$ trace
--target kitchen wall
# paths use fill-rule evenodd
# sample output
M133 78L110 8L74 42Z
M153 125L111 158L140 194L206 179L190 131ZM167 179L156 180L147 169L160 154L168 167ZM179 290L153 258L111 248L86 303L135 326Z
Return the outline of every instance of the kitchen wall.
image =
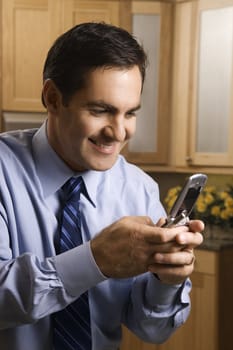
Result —
M34 113L24 112L3 112L2 119L2 131L6 131L22 129L35 128L39 127L43 122L47 116L47 113L38 113L32 112Z

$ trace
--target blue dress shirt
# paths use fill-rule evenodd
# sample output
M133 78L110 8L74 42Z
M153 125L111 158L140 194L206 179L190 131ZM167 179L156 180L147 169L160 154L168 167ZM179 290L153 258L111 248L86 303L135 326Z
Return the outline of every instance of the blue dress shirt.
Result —
M59 236L59 223L61 212L61 187L74 173L58 156L48 144L46 133L46 123L38 130L34 129L0 134L0 346L1 350L52 350L52 331L50 315L64 307L86 290L89 290L93 346L93 350L116 350L119 346L121 338L121 323L125 325L144 340L159 343L165 340L186 320L190 308L189 293L191 288L189 279L182 285L163 285L152 273L146 273L133 278L118 279L106 278L101 272L95 262L88 242L104 228L123 216L134 215L149 215L155 223L165 213L159 199L158 186L148 175L135 166L130 164L120 155L113 168L103 172L87 171L82 173L89 197L82 196L80 206L82 214L82 232L84 244L60 255L56 255L56 246Z

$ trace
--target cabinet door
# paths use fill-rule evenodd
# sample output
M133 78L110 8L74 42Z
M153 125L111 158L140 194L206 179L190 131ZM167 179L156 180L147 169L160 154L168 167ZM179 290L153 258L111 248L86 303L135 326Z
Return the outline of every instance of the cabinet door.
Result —
M191 114L191 118L190 137L191 142L190 149L190 157L194 164L201 165L221 165L225 166L233 164L233 139L232 135L233 125L233 23L233 1L203 0L198 6L194 61L193 84L194 89L191 102L192 107Z
M43 64L49 47L51 43L62 29L59 25L60 23L59 19L60 14L57 7L57 2L50 0L2 0L2 45L3 49L2 66L2 91L3 94L2 109L12 111L44 111L43 107L41 103L42 74Z
M116 25L119 25L119 1L108 1L104 0L100 1L90 0L64 0L64 31L79 23L96 21L98 22L102 21Z
M176 5L175 22L174 68L173 83L173 120L172 129L175 135L173 139L171 163L176 166L233 166L233 139L232 135L233 125L233 27L233 0L201 0L188 3L180 3Z
M132 31L135 36L143 45L149 57L149 64L142 96L142 107L138 114L137 121L137 128L136 133L128 145L126 155L128 160L140 164L166 164L168 157L168 141L170 136L169 117L171 104L170 103L170 85L169 81L171 76L171 25L172 5L167 3L146 1L132 1Z

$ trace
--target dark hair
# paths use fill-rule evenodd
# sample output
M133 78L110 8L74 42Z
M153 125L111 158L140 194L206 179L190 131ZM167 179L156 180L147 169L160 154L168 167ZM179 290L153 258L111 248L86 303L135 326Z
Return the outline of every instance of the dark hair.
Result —
M63 97L63 103L67 103L70 97L78 90L84 86L85 82L85 77L87 73L99 67L111 68L115 67L124 68L130 68L136 65L138 66L142 77L142 82L144 82L147 59L145 52L134 37L125 30L105 23L96 23L90 22L77 25L58 37L49 51L44 65L43 76L43 80L49 79L53 80Z

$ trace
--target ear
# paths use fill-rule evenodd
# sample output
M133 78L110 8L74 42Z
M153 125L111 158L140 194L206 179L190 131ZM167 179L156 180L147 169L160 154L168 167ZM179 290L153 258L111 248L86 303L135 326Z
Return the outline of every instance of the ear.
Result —
M61 93L58 89L55 84L51 79L46 79L48 80L45 80L42 91L43 97L44 102L48 111L49 112L53 114L57 112L59 108L62 103L62 97Z

